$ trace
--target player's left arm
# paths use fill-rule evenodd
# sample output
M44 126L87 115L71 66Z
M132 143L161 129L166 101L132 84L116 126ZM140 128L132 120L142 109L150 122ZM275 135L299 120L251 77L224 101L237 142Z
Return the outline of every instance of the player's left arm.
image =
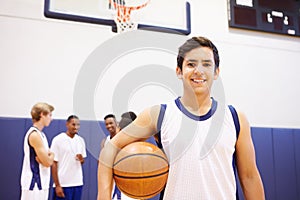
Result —
M86 156L87 156L86 151L86 147L85 142L83 138L79 136L79 142L80 140L79 144L78 144L81 149L81 153L77 154L76 155L77 160L82 164L84 164Z
M256 159L254 147L252 140L250 126L248 121L246 117L242 112L238 112L239 119L240 125L240 131L238 139L236 145L236 157L237 167L239 178L244 195L245 199L249 200L260 200L265 199L265 197L263 185L258 169L256 165Z

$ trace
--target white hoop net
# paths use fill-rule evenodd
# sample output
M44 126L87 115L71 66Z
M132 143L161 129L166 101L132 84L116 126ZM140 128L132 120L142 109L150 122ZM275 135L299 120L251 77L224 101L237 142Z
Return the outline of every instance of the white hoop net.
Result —
M138 28L138 24L137 22L132 20L131 11L134 10L138 10L146 6L150 0L110 0L111 9L113 10L114 20L116 24L117 28L117 32L120 33L128 31L136 30Z

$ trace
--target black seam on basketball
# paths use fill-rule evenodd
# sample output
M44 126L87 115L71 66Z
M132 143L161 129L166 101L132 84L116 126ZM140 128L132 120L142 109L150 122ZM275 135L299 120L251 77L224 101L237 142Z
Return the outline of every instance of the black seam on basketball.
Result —
M129 196L134 197L137 198L135 197L141 198L145 198L145 197L149 198L147 197L152 196L157 194L164 188L160 189L150 194L142 195L136 195L126 192L122 190L121 190L123 193L128 195Z
M127 158L141 155L149 155L158 157L166 161L169 166L168 160L166 159L162 156L150 153L139 153L137 154L129 155L122 158L115 163L113 164L113 168L115 166L122 161Z
M115 176L119 178L130 179L140 179L147 178L151 178L163 175L168 173L170 171L168 170L159 174L144 176L136 177L138 176L127 176L114 174L114 176Z

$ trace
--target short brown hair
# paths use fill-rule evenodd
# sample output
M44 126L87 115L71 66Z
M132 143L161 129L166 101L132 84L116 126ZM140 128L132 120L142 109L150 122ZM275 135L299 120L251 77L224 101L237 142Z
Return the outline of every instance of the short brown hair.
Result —
M46 115L53 111L54 109L54 107L53 106L43 102L38 102L40 103L36 103L32 108L31 111L32 121L35 122L39 121L41 117L41 114Z
M219 66L220 60L218 50L216 46L214 45L212 41L211 41L207 38L199 36L200 37L192 37L192 38L187 40L179 49L177 59L177 65L181 70L182 68L183 60L184 60L186 53L187 53L194 49L201 47L206 47L210 48L213 52L215 65L215 70L220 67Z

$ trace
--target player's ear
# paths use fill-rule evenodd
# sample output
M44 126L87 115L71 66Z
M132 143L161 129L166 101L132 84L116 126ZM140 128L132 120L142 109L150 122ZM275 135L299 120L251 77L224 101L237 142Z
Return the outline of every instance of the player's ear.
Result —
M43 119L41 118L46 117L46 114L42 112L40 114L40 119Z
M214 76L214 80L217 80L218 79L220 70L219 67L215 69Z
M176 69L176 74L179 79L182 79L182 71L178 66Z

